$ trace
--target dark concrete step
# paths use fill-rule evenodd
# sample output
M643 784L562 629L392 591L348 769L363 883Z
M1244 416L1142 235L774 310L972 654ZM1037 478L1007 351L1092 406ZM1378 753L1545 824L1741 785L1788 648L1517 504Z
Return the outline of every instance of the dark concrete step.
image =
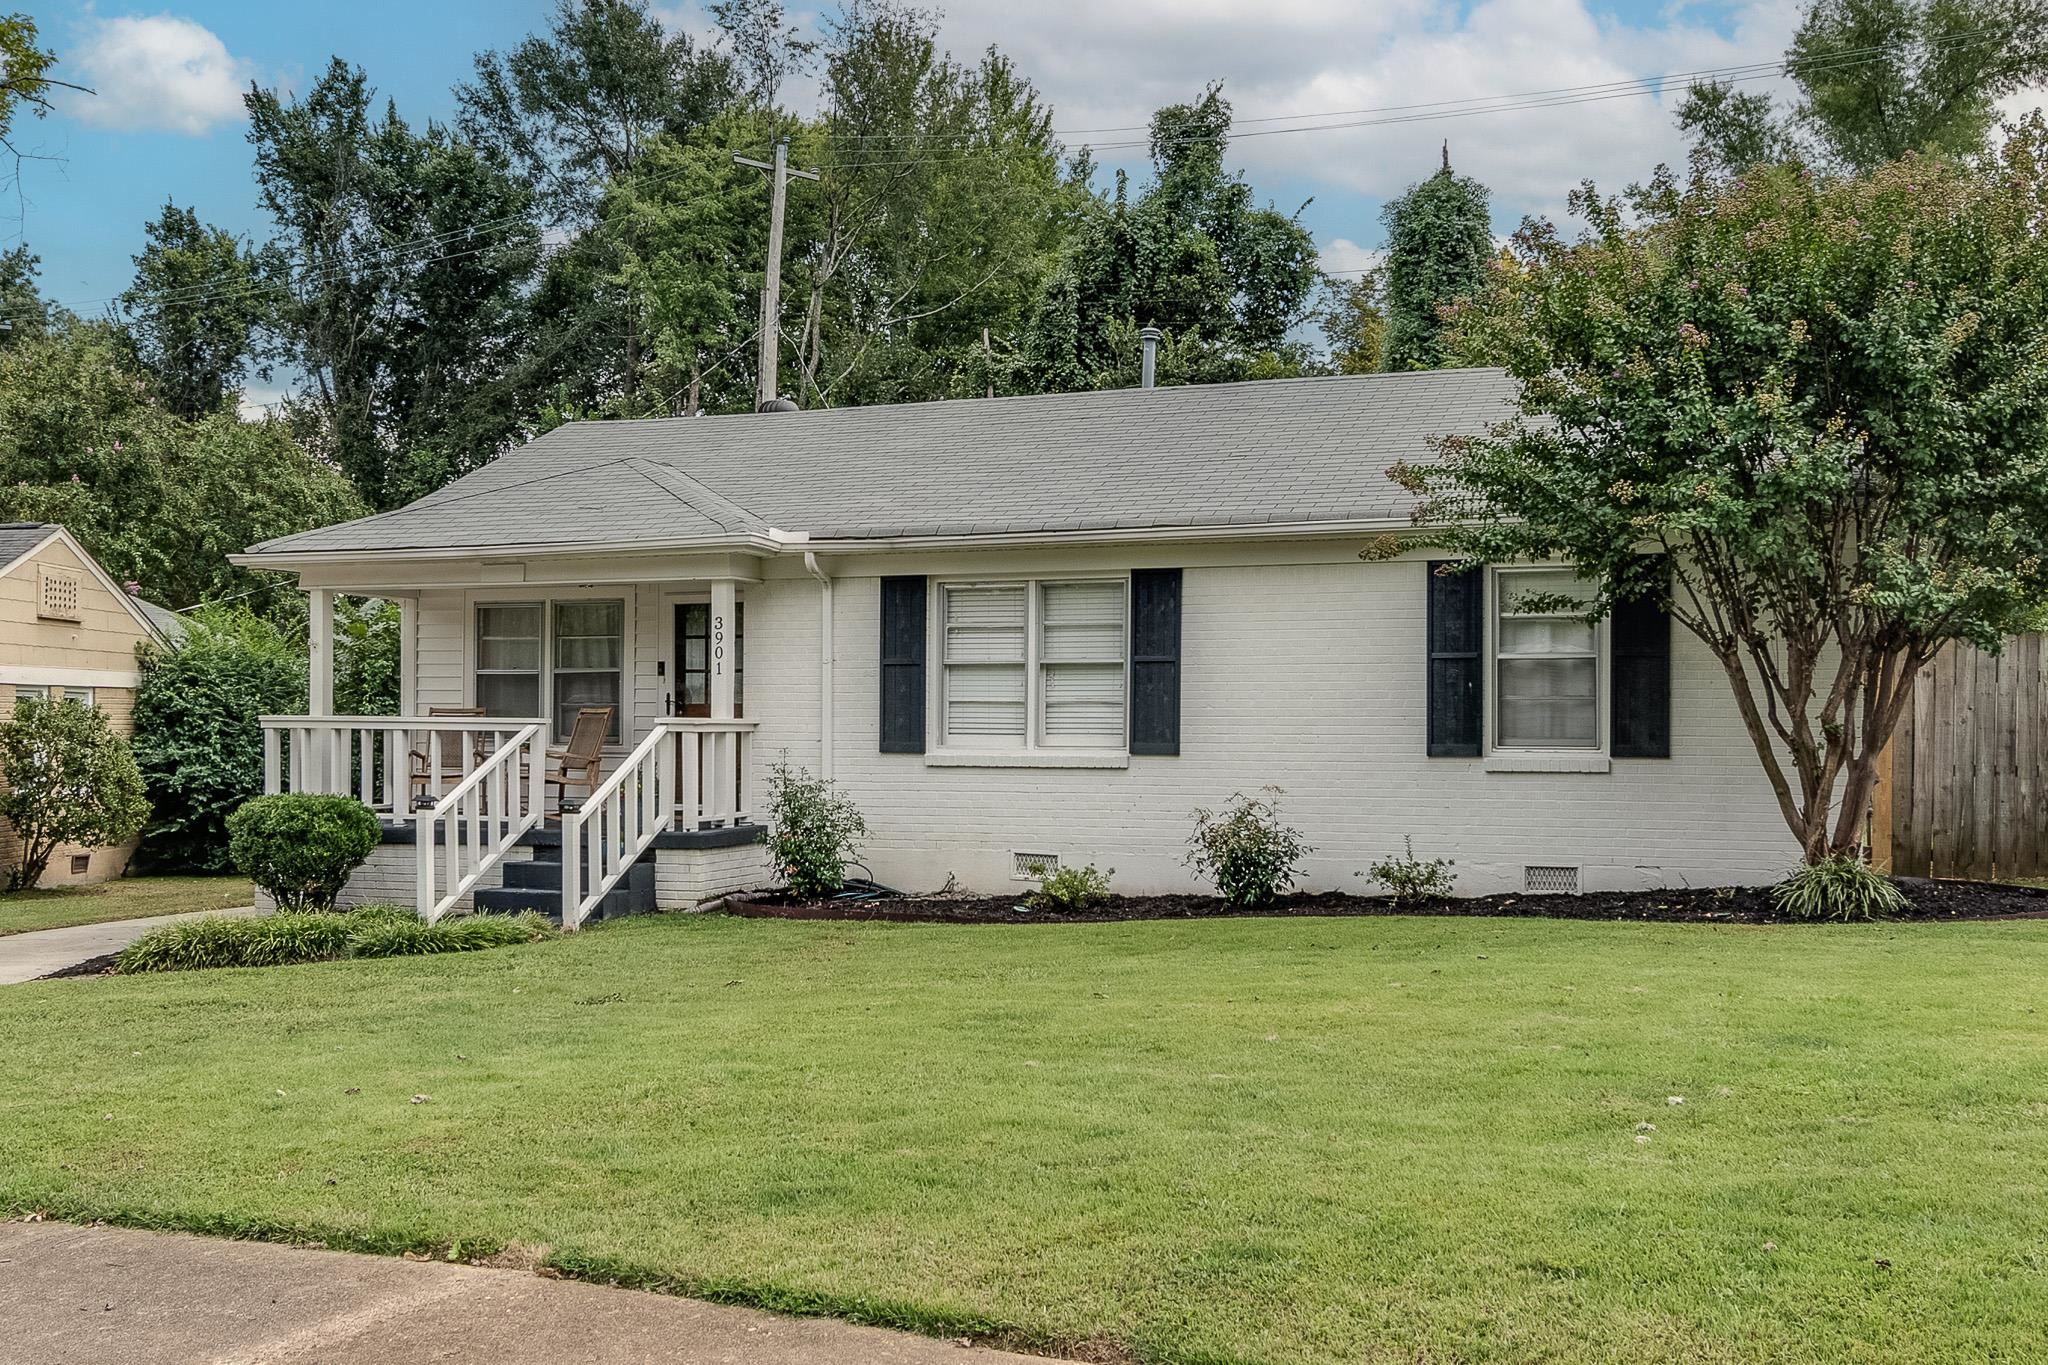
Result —
M473 897L477 913L516 914L531 910L545 915L559 924L562 906L561 865L557 863L507 862L501 865L505 875L505 886L479 889ZM650 859L636 863L593 910L589 918L597 919L652 912L655 908L655 867Z

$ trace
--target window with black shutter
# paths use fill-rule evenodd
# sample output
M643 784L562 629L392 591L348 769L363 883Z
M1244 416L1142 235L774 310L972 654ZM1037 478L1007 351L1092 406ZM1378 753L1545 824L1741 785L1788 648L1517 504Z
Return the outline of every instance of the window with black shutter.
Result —
M884 577L881 581L880 642L880 752L923 753L926 748L926 720L927 580L922 575Z
M1134 570L1131 580L1131 653L1129 750L1134 755L1178 755L1180 751L1180 677L1182 569Z
M1668 608L1656 596L1647 596L1617 603L1612 611L1610 631L1612 662L1611 704L1612 756L1616 758L1669 758L1671 754L1671 622Z
M1426 565L1427 715L1426 751L1429 757L1479 757L1483 751L1484 639L1483 624L1484 572L1477 569L1449 573L1452 561L1431 561Z

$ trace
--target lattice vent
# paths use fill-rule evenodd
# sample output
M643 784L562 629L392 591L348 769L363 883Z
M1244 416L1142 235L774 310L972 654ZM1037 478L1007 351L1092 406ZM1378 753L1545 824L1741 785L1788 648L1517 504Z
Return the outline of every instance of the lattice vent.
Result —
M76 622L80 616L81 579L77 573L42 565L40 569L40 595L38 613L41 618Z
M1013 852L1013 880L1042 881L1059 870L1060 860L1057 854L1045 853Z
M1579 893L1579 867L1573 866L1524 865L1524 890L1526 894L1566 894L1575 895Z

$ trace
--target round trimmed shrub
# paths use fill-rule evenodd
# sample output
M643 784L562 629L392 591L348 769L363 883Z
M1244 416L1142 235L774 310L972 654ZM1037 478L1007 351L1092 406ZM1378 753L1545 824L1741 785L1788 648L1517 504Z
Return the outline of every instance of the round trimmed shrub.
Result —
M261 796L244 804L227 818L231 857L236 867L273 898L280 910L329 911L350 875L377 847L382 833L375 813L351 797L298 794Z

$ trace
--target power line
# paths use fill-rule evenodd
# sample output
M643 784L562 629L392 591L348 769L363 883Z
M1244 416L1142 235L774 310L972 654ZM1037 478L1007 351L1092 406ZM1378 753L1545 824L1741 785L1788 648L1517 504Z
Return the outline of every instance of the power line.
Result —
M1244 138L1303 132L1328 132L1573 106L1655 94L1677 81L1725 80L1731 83L1776 78L1787 74L1791 64L1779 60L1500 95L1312 114L1274 115L1235 119L1226 137ZM530 221L520 214L389 244L293 281L302 289L359 274L361 264L392 256L386 269L435 264L488 250L487 246L421 257L416 254L442 245L511 230ZM148 297L159 303L195 303L250 296L269 286L253 282L237 286L195 286ZM956 163L981 159L979 152L879 160L827 161L823 169L838 171ZM1877 61L1897 45L1888 43L1848 49L1800 65L1809 72L1842 69ZM1932 40L1929 46L1953 45L2011 33L2011 25L1987 25ZM1100 144L1087 150L1120 150L1152 146L1149 138ZM1236 126L1308 119L1342 120L1236 131ZM1188 145L1217 140L1207 133L1162 140L1161 146ZM590 223L582 235L609 233L616 225L616 215ZM652 186L684 173L685 167L641 179L640 184ZM124 295L55 305L79 311L93 303L116 302ZM1055 132L1063 137L1090 131L1138 131L1139 124L1116 128ZM567 248L565 243L541 250L544 258ZM847 135L856 139L889 135ZM27 317L26 308L11 316Z

